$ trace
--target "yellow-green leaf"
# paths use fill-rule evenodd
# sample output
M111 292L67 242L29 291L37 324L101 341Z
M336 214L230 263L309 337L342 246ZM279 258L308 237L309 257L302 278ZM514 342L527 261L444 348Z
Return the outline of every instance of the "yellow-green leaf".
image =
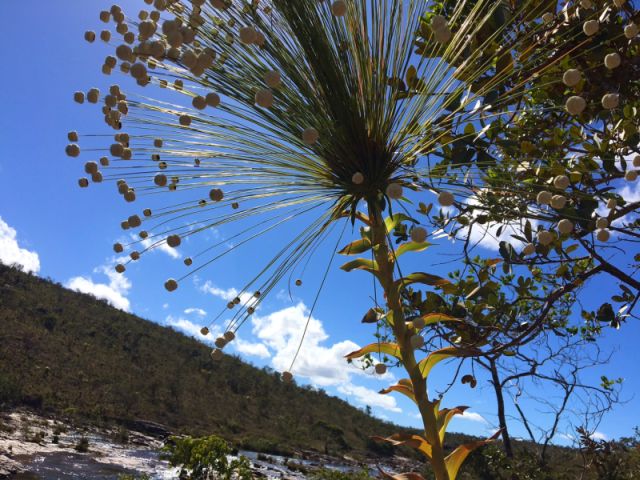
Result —
M337 253L344 255L351 255L360 254L367 251L371 248L371 241L367 238L362 238L351 243L346 246Z
M397 213L385 219L385 226L388 233L394 230L397 224L403 221L412 221L411 217L410 217L403 213Z
M418 242L407 242L399 246L395 251L395 257L399 257L405 253L410 252L418 252L422 251L426 249L433 244L428 242L416 243Z
M397 344L393 343L383 342L378 343L373 343L366 346L360 349L350 353L345 356L346 359L352 360L363 356L369 353L383 353L394 357L401 360L400 350Z
M379 391L380 394L387 394L395 391L402 394L406 396L413 401L416 402L412 384L411 384L410 380L406 379L401 379L398 383L387 388Z
M368 271L372 272L376 272L378 268L377 263L373 260L361 258L356 259L346 263L339 268L348 272L349 272L355 269L359 269Z
M450 409L442 409L437 412L437 422L439 431L440 443L444 442L445 435L448 424L452 418L456 415L463 415L465 410L469 408L466 406L460 406Z
M422 360L420 361L418 365L423 378L427 378L432 368L438 363L449 358L460 357L465 357L478 354L480 350L474 349L464 349L453 347L446 347L430 354Z
M409 275L396 281L395 283L398 287L402 286L406 286L415 283L420 283L425 284L431 286L442 286L447 285L452 283L448 280L438 276L422 272L417 272Z
M459 446L449 455L445 458L446 468L450 479L455 479L460 467L468 455L474 450L489 443L494 440L500 435L501 431L499 430L491 437L485 440L468 443Z
M381 442L386 442L392 445L397 446L405 445L421 452L430 459L432 454L432 446L422 436L414 434L399 434L394 434L388 437L373 436L372 439Z
M434 324L442 322L461 322L462 320L443 313L431 313L422 316L425 326Z

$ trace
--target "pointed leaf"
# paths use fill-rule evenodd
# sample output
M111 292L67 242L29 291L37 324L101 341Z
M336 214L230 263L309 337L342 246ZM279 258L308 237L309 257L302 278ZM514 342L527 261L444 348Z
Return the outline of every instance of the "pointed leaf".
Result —
M387 394L393 392L397 392L402 394L406 396L416 403L413 387L410 381L406 379L398 381L398 384L389 387L385 389L379 391L380 394Z
M461 322L462 320L443 313L429 313L421 317L423 321L425 326L431 325L442 322ZM419 316L414 318L420 318Z
M378 268L377 263L373 260L366 259L362 258L357 259L353 260L346 263L340 267L343 270L349 272L355 269L359 269L371 272L376 272Z
M444 442L445 435L448 424L455 415L463 415L468 408L467 406L460 406L450 409L442 409L437 412L437 422L439 431L440 443Z
M367 251L371 248L371 241L367 238L362 238L351 243L347 245L337 253L344 255L351 255L360 254Z
M385 219L385 224L387 232L390 232L394 230L398 223L405 221L415 221L410 217L403 213L397 213Z
M392 445L397 446L405 445L421 452L430 459L432 454L432 446L422 436L414 434L404 434L398 433L387 437L373 436L372 439L381 442L386 442Z
M352 352L345 356L346 359L352 360L363 356L369 353L383 353L392 356L396 358L401 359L400 352L398 345L394 343L381 342L379 343L373 343L366 346L356 351Z
M500 429L496 433L486 440L477 441L465 444L459 446L449 455L445 459L446 466L449 478L454 479L456 478L458 471L460 467L466 458L472 451L493 441L500 435L501 431Z
M406 286L415 283L420 283L431 286L443 286L451 283L450 281L444 278L434 275L422 272L417 272L406 276L400 279L395 282L398 287L402 286Z
M429 242L424 242L420 243L414 242L406 242L399 246L395 251L395 257L399 257L405 253L410 252L418 252L422 251L426 249L433 244Z
M427 378L432 368L438 363L449 358L460 357L465 357L479 353L479 351L474 349L464 349L453 347L446 347L430 354L425 358L419 362L418 366L422 374L423 378Z

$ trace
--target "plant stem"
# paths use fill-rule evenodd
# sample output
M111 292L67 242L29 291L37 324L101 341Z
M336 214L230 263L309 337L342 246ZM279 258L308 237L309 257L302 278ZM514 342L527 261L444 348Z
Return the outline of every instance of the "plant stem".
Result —
M410 339L413 333L406 327L400 291L394 287L394 260L390 253L385 222L381 211L375 206L373 202L369 202L368 207L371 226L371 234L374 256L378 266L378 280L385 294L387 306L393 313L392 330L400 351L403 365L409 376L413 386L414 396L420 412L423 422L425 437L432 448L432 454L430 460L436 480L450 480L446 467L443 448L440 439L437 423L437 413L436 402L428 400L427 383L420 371Z

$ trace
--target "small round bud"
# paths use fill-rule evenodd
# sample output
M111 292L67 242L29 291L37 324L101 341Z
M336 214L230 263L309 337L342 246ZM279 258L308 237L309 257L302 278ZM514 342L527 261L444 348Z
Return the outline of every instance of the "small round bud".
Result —
M297 286L301 286L303 282L302 281L301 279L297 279L295 282L296 287Z
M390 183L386 188L386 193L389 198L396 200L402 198L403 194L403 188L401 184L397 183Z
M291 383L293 380L293 375L290 371L286 371L282 373L282 380L286 383Z
M621 62L621 58L619 54L617 53L611 53L606 55L604 60L604 64L607 69L614 69L620 66Z
M331 8L332 14L337 17L341 17L345 15L347 11L347 6L344 0L336 0L332 3Z
M216 337L215 343L214 341L216 347L221 349L225 347L227 343L227 342L224 337L218 337L217 339Z
M567 202L567 198L562 195L554 195L552 198L551 203L551 207L555 209L560 209L564 208Z
M69 144L65 149L66 154L70 157L78 157L80 154L80 149L78 145L76 144Z
M215 202L219 202L223 200L224 196L223 190L215 188L217 189L214 189L210 190L209 195L210 199Z
M281 84L281 76L280 72L273 70L265 72L264 80L268 87L272 88L276 88L280 86Z
M531 254L535 253L535 246L533 243L529 243L523 248L522 253L525 256L533 255Z
M568 177L565 175L559 175L554 178L554 182L553 183L555 188L562 190L564 190L570 185L570 181Z
M418 349L423 347L425 343L424 338L420 335L414 335L410 338L410 343L411 345L414 349Z
M608 227L609 226L609 222L607 218L601 217L596 220L596 228L599 229L604 229Z
M83 92L79 91L75 92L73 97L75 102L80 104L84 103L85 99L85 95Z
M610 198L607 202L607 208L611 209L615 209L617 205L617 203L616 199L612 198Z
M567 86L572 87L578 84L581 80L582 76L581 72L577 69L568 69L563 75L563 83Z
M308 145L312 145L316 143L319 139L319 131L312 127L309 127L304 130L302 134L302 139L304 143Z
M632 182L636 181L636 180L638 176L638 172L634 170L630 170L625 173L625 180Z
M223 358L224 354L222 350L217 348L211 351L211 358L215 361L219 361Z
M640 29L639 28L635 23L632 23L624 27L624 34L627 39L632 39L638 35Z
M588 36L592 36L596 34L598 32L599 28L599 22L596 20L587 20L583 25L583 32Z
M187 266L191 266L193 264L193 260L189 257L188 257L184 259L184 264Z
M95 41L96 37L96 36L95 32L91 31L86 31L84 35L84 39L89 43L93 43Z
M89 186L89 182L88 179L83 177L83 178L78 179L78 185L82 188L86 188Z
M364 176L361 172L357 172L352 175L352 183L356 185L359 185L363 183L364 181Z
M200 330L201 335L206 336L209 334L209 328L205 326L206 327L202 327Z
M438 201L440 205L444 207L448 207L453 205L455 200L453 194L447 191L442 191L438 196Z
M270 89L260 89L255 95L255 103L263 108L269 108L273 106L274 100L273 95Z
M207 104L205 97L199 96L195 96L192 101L192 105L193 105L195 109L202 110L206 108Z
M566 219L562 219L558 224L558 231L562 234L568 234L572 232L574 228L574 225L570 220Z
M578 115L584 111L587 105L585 99L579 96L572 96L567 99L565 106L567 112L573 115Z
M224 333L223 336L227 342L229 342L233 341L236 337L233 331L228 331Z
M555 240L555 234L549 231L543 230L542 230L537 233L537 238L540 243L541 244L545 246L550 244L551 243Z
M122 253L124 249L123 245L120 243L116 243L113 245L113 249L115 253Z
M414 227L411 231L411 240L416 243L423 243L425 242L427 237L427 230L421 227Z
M169 235L166 240L167 244L171 247L173 248L177 248L181 243L181 239L179 235Z
M383 363L379 363L375 365L375 370L376 374L380 375L384 375L387 371L387 366Z
M208 105L215 108L216 107L220 104L220 98L218 94L214 93L208 93L205 98L207 105Z
M257 31L252 27L244 27L239 29L239 37L241 42L246 45L251 44L255 42L257 38Z
M598 241L603 242L607 242L610 238L610 233L608 230L602 229L597 232L596 237Z
M640 155L635 155L632 162L633 166L637 168L640 168Z
M552 199L553 195L551 192L547 191L542 191L540 192L539 192L536 198L537 203L541 205L546 205L550 204Z
M619 95L615 93L610 93L603 95L601 102L603 107L604 108L609 110L617 108L619 104Z
M186 127L191 125L191 120L192 122L191 116L187 115L188 114L184 114L179 116L179 124Z
M115 266L115 270L116 272L121 274L125 272L126 268L123 264L118 264Z

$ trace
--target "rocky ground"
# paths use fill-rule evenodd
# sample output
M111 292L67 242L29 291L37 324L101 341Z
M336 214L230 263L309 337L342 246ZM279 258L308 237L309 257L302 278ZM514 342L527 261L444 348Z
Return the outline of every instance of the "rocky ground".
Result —
M18 410L0 414L0 478L32 480L64 480L78 478L116 479L120 474L146 475L155 480L177 478L175 469L159 458L159 451L168 432L162 430L162 426L140 422L130 425L128 429L81 424L65 419L49 417L26 410ZM348 457L336 458L312 452L300 452L293 458L288 458L241 451L250 459L255 478L298 480L306 478L309 472L322 467L343 470L376 469L375 462L362 463ZM416 466L406 459L395 457L391 459L385 459L383 467L386 471L410 471Z

